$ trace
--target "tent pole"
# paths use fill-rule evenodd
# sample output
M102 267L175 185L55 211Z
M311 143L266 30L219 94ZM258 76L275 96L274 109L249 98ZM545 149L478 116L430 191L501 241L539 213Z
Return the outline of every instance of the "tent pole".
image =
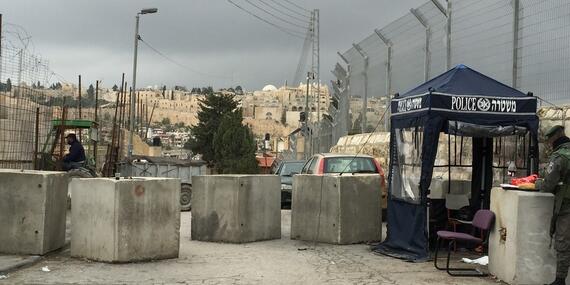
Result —
M448 194L452 193L451 192L451 153L450 151L451 147L451 136L449 130L448 132L448 170Z

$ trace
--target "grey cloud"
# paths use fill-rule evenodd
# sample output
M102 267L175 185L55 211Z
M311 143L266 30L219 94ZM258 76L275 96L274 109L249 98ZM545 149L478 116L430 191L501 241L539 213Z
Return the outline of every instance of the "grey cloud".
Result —
M267 83L279 85L292 78L301 52L303 41L289 36L243 12L224 0L193 0L189 1L173 0L152 1L146 0L99 0L95 1L79 0L59 0L43 1L21 0L2 0L2 12L4 21L23 25L33 37L36 48L42 55L50 60L51 67L70 81L76 80L77 74L81 74L86 82L104 78L104 85L111 85L120 80L120 74L124 71L129 79L132 66L132 50L134 27L134 16L139 9L147 7L159 7L159 14L141 16L141 34L143 39L178 62L207 74L223 75L223 77L211 77L191 72L165 60L142 45L140 50L138 86L143 86L156 84L198 86L209 84L218 87L240 84L248 89L258 89ZM348 1L334 0L293 0L307 8L319 8L321 17L321 67L322 81L327 82L331 79L330 70L337 61L336 51L344 51L350 47L351 43L359 41L371 33L374 28L380 27L400 17L411 8L423 4L426 0L354 0ZM233 0L237 3L247 5L243 0Z

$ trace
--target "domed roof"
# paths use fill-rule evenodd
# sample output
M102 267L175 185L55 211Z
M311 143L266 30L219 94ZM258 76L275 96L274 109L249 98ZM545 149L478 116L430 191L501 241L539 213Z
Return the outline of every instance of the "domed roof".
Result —
M267 86L263 87L262 91L275 91L278 89L273 85L265 85Z

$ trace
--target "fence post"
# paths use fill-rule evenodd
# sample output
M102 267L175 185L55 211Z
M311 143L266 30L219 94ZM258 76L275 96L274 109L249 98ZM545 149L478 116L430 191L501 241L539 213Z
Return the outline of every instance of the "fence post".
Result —
M16 96L15 94L15 97L21 97L22 76L23 64L23 54L24 50L22 49L20 49L19 54L18 72L17 91L18 91Z
M452 5L451 0L447 0L447 11L446 15L447 19L446 30L446 64L447 70L451 69L451 63L452 59L451 50L452 52L451 45L451 38L452 32L451 28L452 22L451 18L452 16Z
M367 123L367 111L368 89L368 73L369 59L367 54L362 49L358 44L353 44L353 46L359 54L360 54L364 61L364 69L363 73L364 77L364 94L362 112L362 118L361 133L366 133Z
M339 52L337 52L340 58L345 62L347 66L346 73L343 84L344 87L339 97L339 113L338 111L339 116L338 120L340 123L341 129L340 133L343 135L347 135L351 127L351 123L349 114L350 90L350 86L351 66L349 61Z
M513 0L513 43L513 59L512 82L512 87L517 89L518 81L518 48L519 36L520 4L520 0Z
M2 15L0 12L0 84L2 81L2 51L3 53L2 44L2 37L3 33L2 28Z
M97 137L95 138L91 138L93 141L93 146L94 164L94 168L97 169L97 153L98 147L99 131L100 129L98 119L98 98L99 80L96 80L95 95L95 104L94 117L94 121L97 127Z
M35 124L35 128L34 147L33 166L34 171L35 170L38 170L38 166L37 159L38 155L39 137L39 117L40 109L38 106L36 109Z
M392 44L379 30L375 30L376 35L380 38L387 48L386 71L386 103L385 120L384 118L385 124L385 131L388 131L390 128L389 119L390 115L391 95L391 76L392 78L391 69L392 48Z
M429 74L430 54L429 46L430 42L430 27L417 11L418 10L411 8L413 9L410 9L411 14L417 19L420 24L424 27L426 35L425 36L425 48L424 53L425 51L424 68L424 82L427 82L429 78Z

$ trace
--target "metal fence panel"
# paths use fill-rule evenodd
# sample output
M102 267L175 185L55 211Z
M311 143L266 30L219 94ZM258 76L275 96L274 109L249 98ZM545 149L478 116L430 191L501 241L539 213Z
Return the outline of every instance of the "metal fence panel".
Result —
M531 91L545 102L557 104L570 104L570 10L570 2L566 0L454 0L442 1L436 0L427 2L387 25L371 32L369 36L360 41L354 40L368 56L369 66L367 72L369 80L368 91L369 99L376 97L386 97L388 88L390 95L404 92L446 71L449 63L449 68L459 64L465 64L503 83L524 91ZM364 95L364 59L353 46L343 53L352 71L349 77L350 85L348 95L356 99L351 100L351 110L353 123L361 112L363 103L358 103ZM374 108L383 109L386 104L376 104ZM368 125L377 125L369 117ZM391 68L390 73L386 73L388 64ZM382 114L383 110L368 110L377 112ZM386 40L391 47L389 53ZM387 116L379 120L388 120Z
M452 1L451 28L452 32L451 39L451 46L452 66L459 64L464 64L503 83L512 85L513 51L513 9L511 0L490 0L468 1Z
M551 0L547 1L533 0L522 0L520 14L518 56L518 78L521 90L534 92L534 94L554 103L570 103L570 2L566 0Z
M446 36L445 30L446 24L446 16L430 1L421 6L417 10L418 12L427 23L429 27L429 57L428 78L430 79L446 71L446 42L445 44Z

